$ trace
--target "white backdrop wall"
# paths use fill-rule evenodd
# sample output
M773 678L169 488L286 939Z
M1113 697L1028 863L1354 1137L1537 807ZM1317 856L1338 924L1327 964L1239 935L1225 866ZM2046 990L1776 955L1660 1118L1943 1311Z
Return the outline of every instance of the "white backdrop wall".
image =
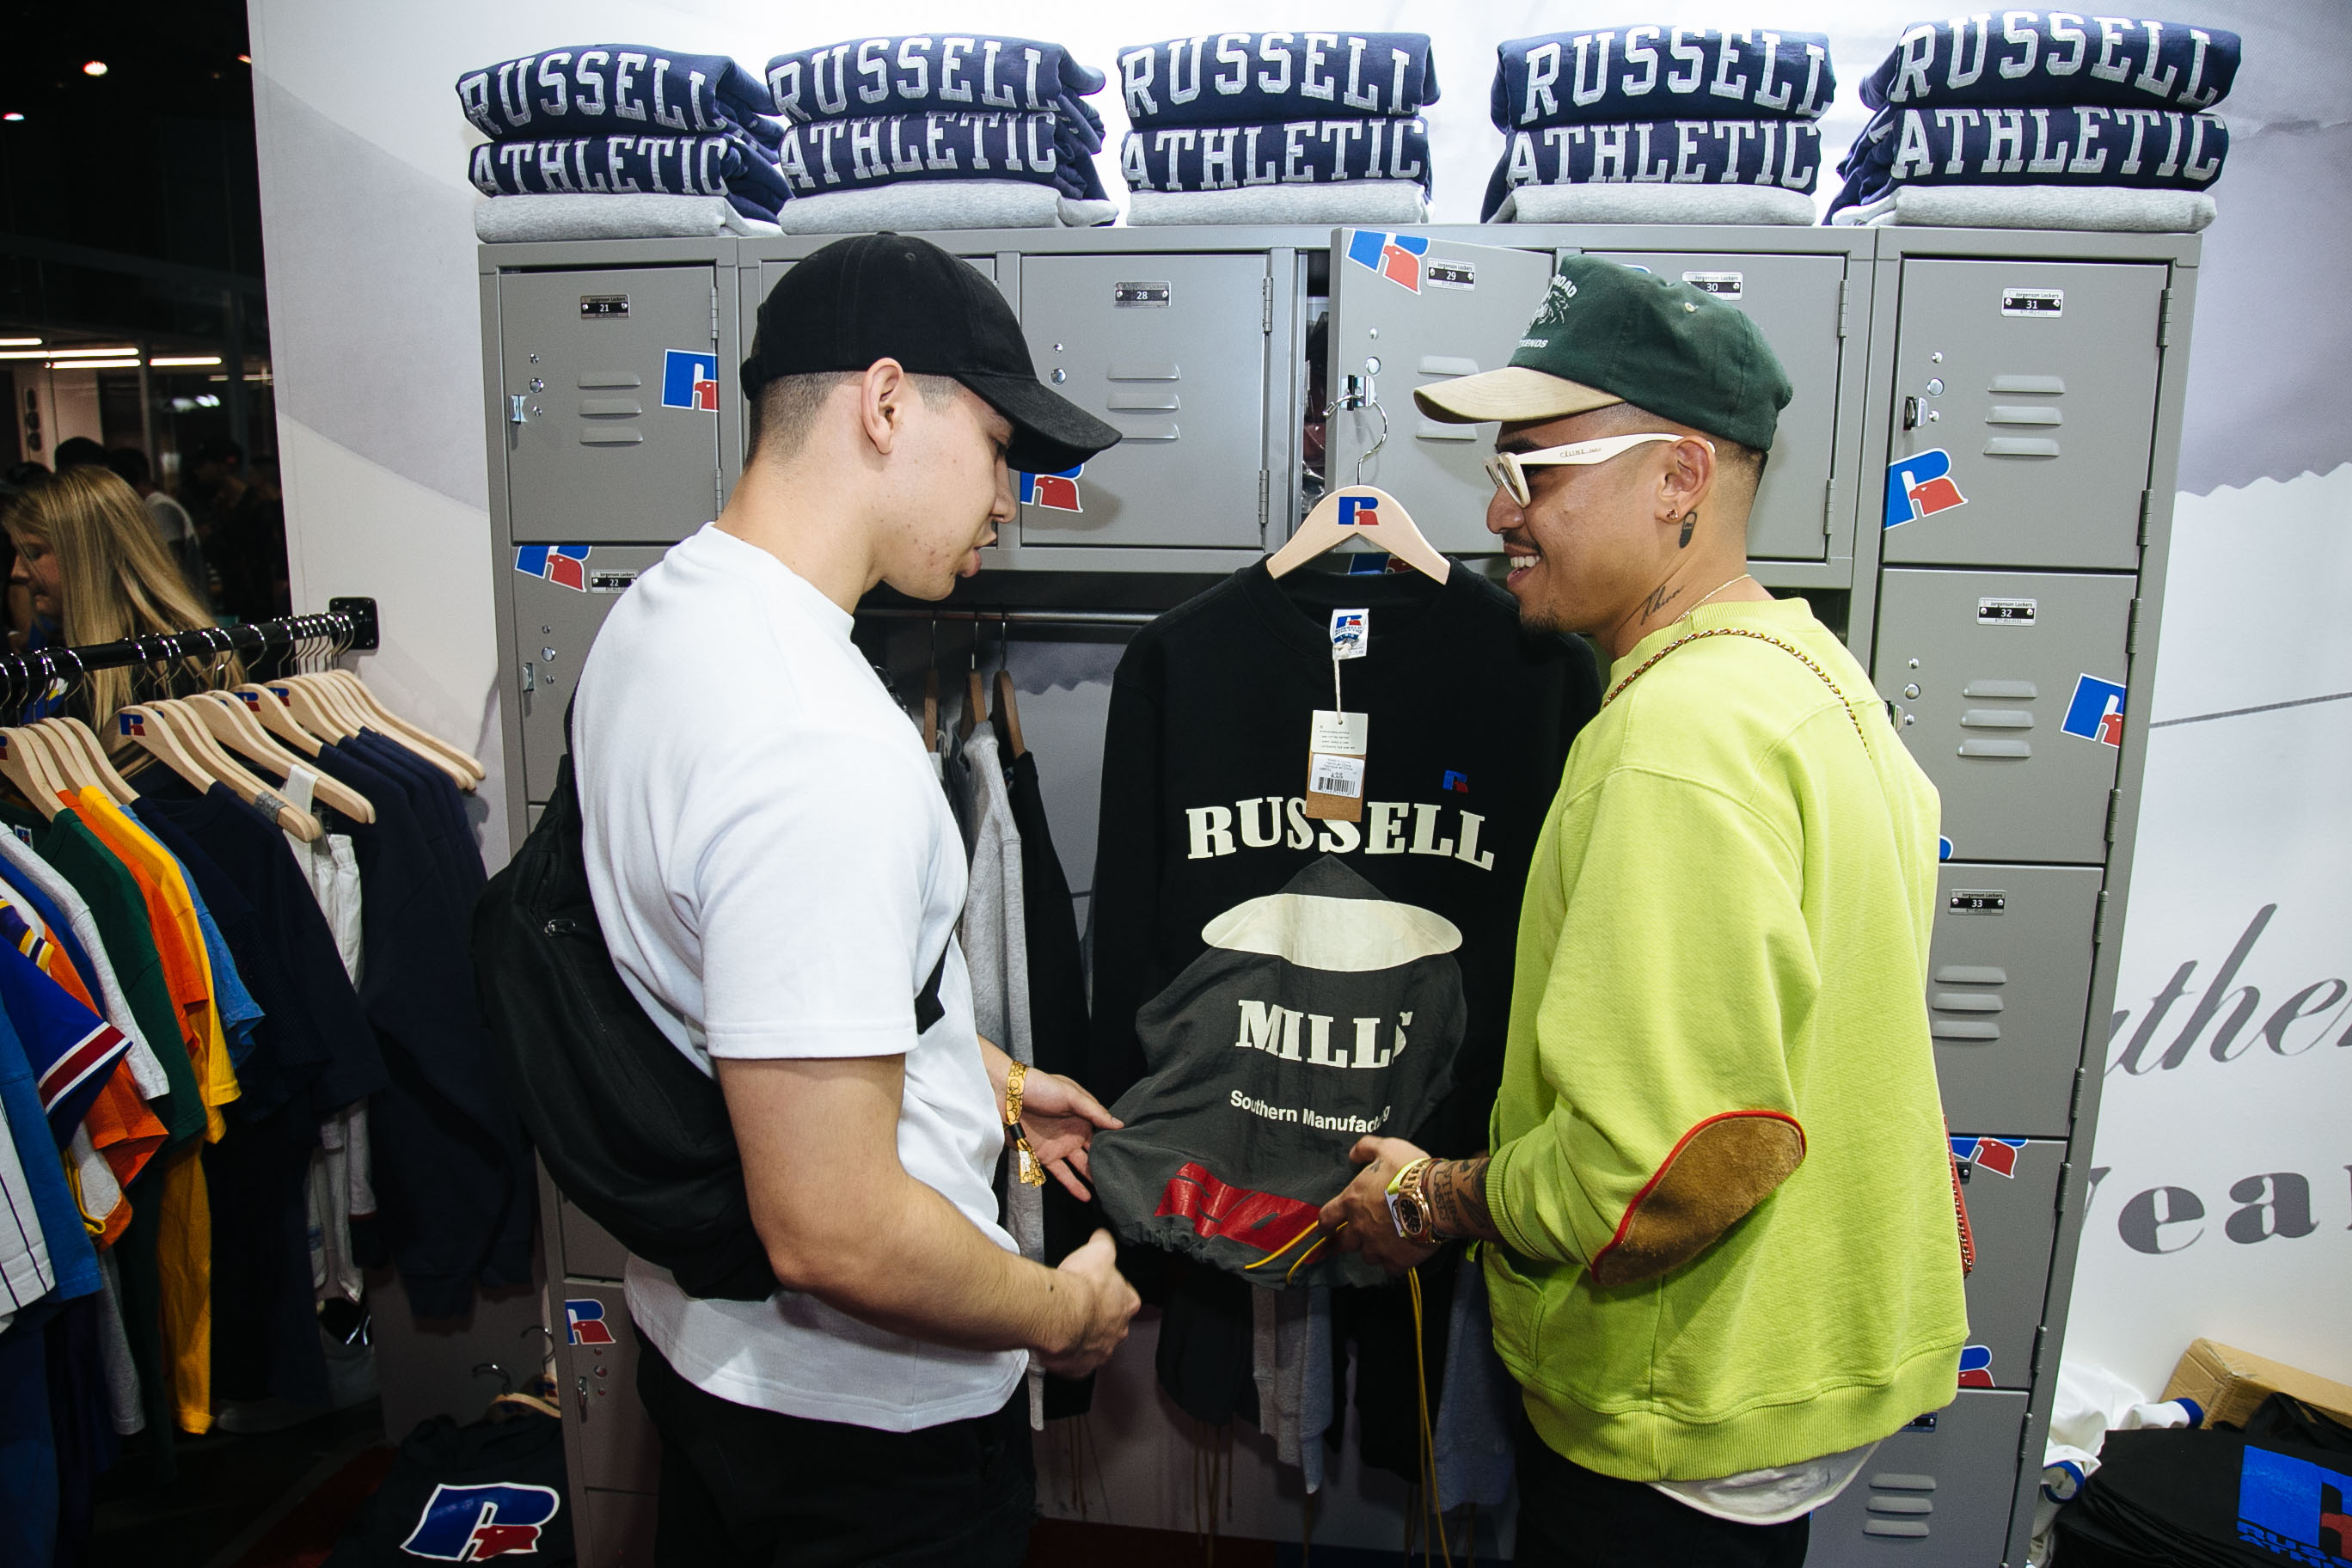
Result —
M2342 391L2352 336L2340 279L2352 239L2352 16L2338 0L2196 0L2158 13L2243 33L2247 61L2223 112L2234 137L2201 271L2171 593L2155 689L2132 703L2155 726L2089 1220L2067 1352L2155 1387L2190 1337L2207 1333L2352 1381L2352 837L2344 784L2352 758L2351 638L2340 604L2352 578L2352 430ZM494 759L499 675L494 651L467 146L451 84L462 69L562 44L624 40L732 54L756 71L772 53L846 37L837 13L747 1L524 0L492 6L450 1L250 0L267 258L295 600L305 608L351 592L379 598L387 640L366 671L399 707ZM1436 219L1470 222L1501 140L1484 114L1494 42L1507 37L1646 17L1700 26L1777 22L1829 32L1842 89L1824 135L1832 163L1864 119L1854 88L1922 6L1894 0L1843 0L1800 6L1338 4L1164 3L1137 12L1067 0L876 1L855 14L870 34L987 28L1055 39L1108 70L1118 45L1230 27L1401 28L1432 33L1444 98L1432 115ZM494 815L482 832L491 864L505 858L504 824ZM1098 100L1115 142L1125 120L1112 89Z

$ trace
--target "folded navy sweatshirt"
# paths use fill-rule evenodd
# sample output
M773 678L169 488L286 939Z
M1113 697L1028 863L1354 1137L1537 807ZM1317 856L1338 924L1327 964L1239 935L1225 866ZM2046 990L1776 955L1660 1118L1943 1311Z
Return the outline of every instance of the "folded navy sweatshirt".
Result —
M746 216L772 221L790 193L774 163L740 134L701 136L644 136L613 135L490 142L472 148L468 172L471 183L487 195L616 193L721 195Z
M2009 11L1976 14L1947 22L1920 22L1906 28L1891 54L1862 84L1862 100L1874 110L1895 105L2051 105L2155 108L2193 111L2211 107L2228 94L2241 59L2241 39L2234 32L2184 24L2062 12Z
M1811 193L1821 168L1821 130L1811 123L1776 120L1679 120L1568 126L1512 132L1489 180L1482 208L1482 222L1491 218L1510 191L1528 184L1747 184Z
M1439 99L1427 35L1413 33L1234 31L1122 47L1118 52L1122 98L1136 129L1411 116Z
M1508 40L1497 46L1497 64L1489 100L1492 123L1506 132L1570 124L1708 117L1811 119L1820 116L1835 94L1826 35L1785 29L1725 30L1639 23L1619 28L1553 34Z
M778 110L765 85L727 57L688 54L635 46L604 45L542 51L467 73L456 84L467 118L494 140L521 140L618 132L712 134L735 128L771 146L781 132L770 118Z
M1054 110L1034 112L929 112L813 121L788 127L780 148L781 176L796 195L871 188L907 181L1012 180L1051 185L1070 198L1102 200L1107 195L1089 153L1100 145L1099 132Z
M1031 112L1057 110L1100 123L1081 100L1104 87L1105 73L1075 61L1062 46L1010 36L943 34L867 37L776 55L768 63L766 79L780 111L791 122L878 117L923 110L945 112Z
M1138 191L1194 192L1283 184L1322 184L1373 180L1413 180L1427 192L1431 183L1427 123L1419 118L1303 121L1266 124L1160 128L1130 132L1123 137L1120 167L1129 187Z
M2031 106L2020 108L1886 108L1875 115L1838 168L1847 178L1830 210L1873 203L1902 184L2035 185L2049 184L2199 190L2206 188L2219 176L2228 150L2228 130L2219 116L2135 108Z

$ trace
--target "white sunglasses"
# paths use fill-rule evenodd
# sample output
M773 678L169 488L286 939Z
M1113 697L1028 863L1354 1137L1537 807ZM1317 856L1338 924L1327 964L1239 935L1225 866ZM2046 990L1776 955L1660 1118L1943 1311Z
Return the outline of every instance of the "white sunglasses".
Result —
M1715 445L1702 437L1659 432L1622 435L1524 453L1497 452L1486 459L1484 468L1493 483L1523 509L1532 503L1527 468L1538 466L1591 465L1607 461L1635 446L1655 441L1698 440L1713 456Z

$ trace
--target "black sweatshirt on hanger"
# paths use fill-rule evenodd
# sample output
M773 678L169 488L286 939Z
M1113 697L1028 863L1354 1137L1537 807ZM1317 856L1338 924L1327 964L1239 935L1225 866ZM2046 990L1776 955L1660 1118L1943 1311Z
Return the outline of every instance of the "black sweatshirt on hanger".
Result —
M1459 563L1441 585L1417 574L1342 574L1306 569L1276 580L1256 563L1146 626L1129 646L1115 676L1106 740L1094 898L1094 1026L1086 1086L1108 1104L1144 1072L1135 1016L1203 952L1202 928L1236 904L1279 890L1320 855L1334 854L1388 898L1433 910L1459 927L1465 1021L1452 1089L1439 1104L1399 1110L1392 1131L1445 1157L1482 1151L1500 1072L1520 904L1531 853L1574 735L1599 708L1600 675L1591 651L1578 639L1524 633L1508 594ZM1216 1422L1251 1405L1247 1286L1232 1274L1191 1267L1168 1271L1167 1289L1200 1298L1171 1308L1160 1351L1163 1384L1190 1414ZM1310 715L1334 704L1329 612L1342 607L1370 612L1365 654L1341 663L1344 710L1370 716L1362 821L1324 823L1304 816ZM1411 1408L1367 1385L1384 1376L1412 1376L1359 1360L1359 1412ZM1230 1321L1217 1349L1183 1343L1182 1324ZM1409 1441L1366 1425L1367 1458L1412 1451ZM1404 1312L1402 1290L1371 1289L1357 1314ZM1145 1286L1163 1268L1148 1254L1132 1258Z

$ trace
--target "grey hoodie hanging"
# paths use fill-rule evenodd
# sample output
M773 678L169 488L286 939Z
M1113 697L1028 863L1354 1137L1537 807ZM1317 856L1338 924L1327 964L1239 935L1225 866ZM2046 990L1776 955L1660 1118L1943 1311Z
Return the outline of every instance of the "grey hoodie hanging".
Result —
M1448 1091L1465 1019L1455 925L1428 910L1390 900L1333 856L1308 865L1279 892L1236 904L1203 928L1207 950L1138 1014L1137 1027L1149 1071L1112 1109L1126 1127L1095 1137L1090 1163L1104 1206L1122 1237L1186 1253L1276 1289L1297 1265L1294 1282L1318 1286L1381 1283L1379 1268L1312 1238L1318 1209L1354 1176L1349 1152L1364 1134L1409 1136Z

